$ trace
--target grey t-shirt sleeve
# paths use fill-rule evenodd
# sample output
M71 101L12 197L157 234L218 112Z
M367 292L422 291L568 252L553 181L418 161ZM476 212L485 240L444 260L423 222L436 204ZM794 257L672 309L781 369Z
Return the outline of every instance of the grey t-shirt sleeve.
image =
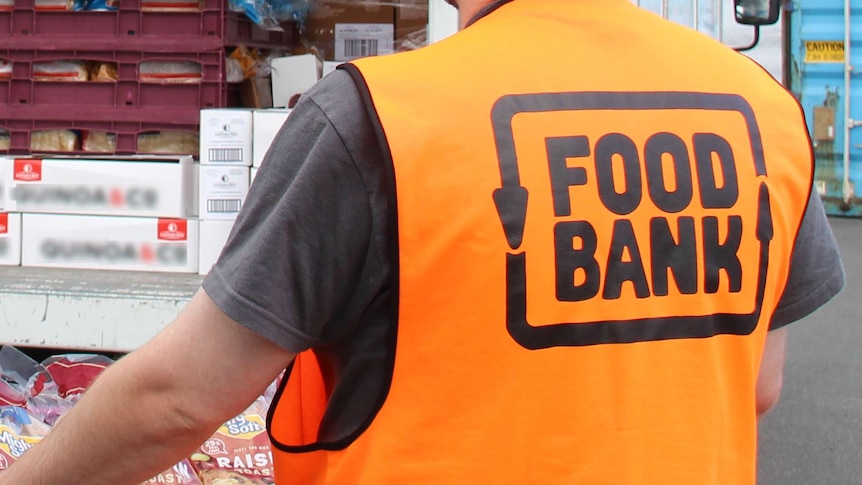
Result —
M203 282L204 290L220 309L237 322L289 350L299 352L349 333L383 283L384 275L375 238L367 182L359 172L353 157L382 157L374 132L355 85L347 73L339 71L328 76L302 98L277 136L262 165L220 258Z
M839 251L819 196L816 192L812 192L809 203L794 245L787 284L770 323L770 329L776 329L801 319L813 312L832 298L843 288L845 277Z

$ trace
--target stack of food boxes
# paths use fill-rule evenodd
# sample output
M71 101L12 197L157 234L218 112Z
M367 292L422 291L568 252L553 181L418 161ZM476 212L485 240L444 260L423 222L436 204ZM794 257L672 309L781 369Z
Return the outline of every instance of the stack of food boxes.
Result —
M206 274L218 258L245 203L251 180L291 110L214 109L201 111L201 159L198 165L191 156L142 156L105 158L60 156L56 157L0 157L0 265Z
M194 159L190 157L138 157L103 159L95 158L44 158L32 157L0 158L3 184L2 204L4 209L6 247L8 251L2 257L3 264L41 267L194 273L199 268L197 255L199 242Z
M210 109L201 111L200 183L199 194L201 241L199 255L199 271L201 275L208 273L217 260L232 231L236 219L245 202L253 178L273 140L289 114L289 110Z

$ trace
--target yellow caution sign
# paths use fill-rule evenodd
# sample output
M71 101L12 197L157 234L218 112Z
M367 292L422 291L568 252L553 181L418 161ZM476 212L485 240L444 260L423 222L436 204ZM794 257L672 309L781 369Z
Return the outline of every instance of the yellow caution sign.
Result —
M845 46L843 41L805 41L805 63L843 63L845 60Z

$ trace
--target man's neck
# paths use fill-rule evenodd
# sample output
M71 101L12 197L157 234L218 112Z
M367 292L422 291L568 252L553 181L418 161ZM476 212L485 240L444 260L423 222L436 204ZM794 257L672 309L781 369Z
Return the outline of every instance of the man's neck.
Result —
M513 0L459 0L459 28L462 29L467 27L497 8L501 5Z

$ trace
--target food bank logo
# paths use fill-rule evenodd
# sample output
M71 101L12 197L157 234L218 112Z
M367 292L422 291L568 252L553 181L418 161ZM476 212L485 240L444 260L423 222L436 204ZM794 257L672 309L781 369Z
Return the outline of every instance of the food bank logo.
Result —
M722 334L748 335L759 320L766 281L772 222L762 143L753 111L743 98L732 95L693 93L596 93L517 94L499 99L492 110L501 181L493 196L509 248L506 258L507 329L516 342L529 349L706 337ZM528 301L544 301L528 314ZM551 295L530 288L554 288ZM522 170L539 164L548 170Z
M14 162L14 170L13 177L15 181L31 182L40 181L42 180L42 160L16 159Z

